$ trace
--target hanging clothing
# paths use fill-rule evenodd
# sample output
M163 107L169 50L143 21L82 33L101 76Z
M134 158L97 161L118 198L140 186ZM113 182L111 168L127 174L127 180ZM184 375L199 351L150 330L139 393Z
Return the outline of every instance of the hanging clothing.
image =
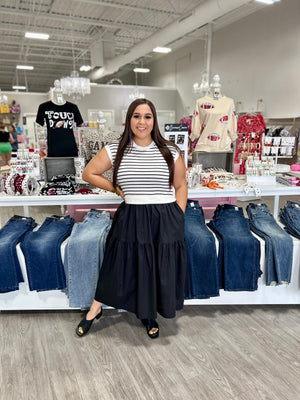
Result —
M265 133L266 125L263 116L260 114L246 114L239 117L237 123L237 129L239 133L255 133L260 134Z
M73 131L75 122L78 126L84 123L79 110L76 104L68 102L62 105L57 105L51 101L48 101L39 105L36 121L39 125L43 126L45 121L47 126L47 157L78 157L78 151Z
M194 151L215 152L224 152L231 151L231 144L237 137L236 131L237 125L234 102L233 99L224 96L218 99L215 99L210 96L206 96L197 100L195 109L193 114L192 125L192 132L189 138L193 141L199 138Z

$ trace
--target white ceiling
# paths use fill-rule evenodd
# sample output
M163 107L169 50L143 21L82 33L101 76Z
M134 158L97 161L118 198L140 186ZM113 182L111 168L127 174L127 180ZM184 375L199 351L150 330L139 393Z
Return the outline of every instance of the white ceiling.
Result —
M193 9L210 0L0 0L0 90L12 90L12 84L26 85L30 92L47 92L53 84L54 80L69 75L74 68L78 70L81 65L91 64L91 46L98 41L102 41L104 60L112 60L129 52L132 48L172 23L188 15ZM219 29L263 7L251 0L249 2L213 21L214 30ZM133 65L149 63L156 56L151 52L128 64L121 67L119 72L104 78L98 82L106 83L113 77L120 77L128 71L132 70ZM196 30L176 39L171 45L174 50L194 40L204 38L205 28L199 26ZM25 31L48 33L51 37L47 41L28 39L24 37ZM34 71L26 71L16 70L16 64L34 65ZM80 73L81 77L88 74Z

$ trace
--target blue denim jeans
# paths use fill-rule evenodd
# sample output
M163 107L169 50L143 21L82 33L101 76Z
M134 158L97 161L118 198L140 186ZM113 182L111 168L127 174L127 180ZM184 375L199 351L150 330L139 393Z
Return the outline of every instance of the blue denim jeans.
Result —
M209 222L208 226L216 233L219 241L219 251L218 255L219 267L219 276L220 288L230 291L252 291L257 290L258 279L262 273L260 269L260 242L251 233L248 220L244 217L242 208L227 204L222 205L218 205L215 211L213 219Z
M50 290L64 289L66 285L64 272L61 255L61 244L71 233L74 224L74 220L68 216L62 217L54 215L50 217L47 217L38 230L26 234L21 246L25 259L29 284L30 290L35 290L39 291Z
M219 295L219 293L216 245L214 236L210 230L206 227L203 210L198 201L188 200L185 213L185 236L187 252L187 277L185 295L185 299L206 298Z
M82 309L88 309L93 301L97 285L100 269L104 254L106 239L111 226L110 213L106 211L102 211L91 209L85 216L82 223L76 223L73 228L71 235L66 246L65 253L64 264L69 302L71 307L79 307Z
M287 233L299 239L300 239L300 204L291 201L287 201L287 202L283 209L281 209L279 214L280 220L285 226L284 228Z
M0 293L3 293L20 289L19 288L19 283L24 281L17 255L16 248L17 244L23 240L25 234L29 231L33 230L36 225L35 221L30 217L15 216L10 219L0 231Z
M268 208L266 204L258 204L250 203L246 209L249 217L251 230L261 237L265 240L266 255L265 259L266 269L266 285L274 285L284 283L290 283L293 257L293 240L277 223Z

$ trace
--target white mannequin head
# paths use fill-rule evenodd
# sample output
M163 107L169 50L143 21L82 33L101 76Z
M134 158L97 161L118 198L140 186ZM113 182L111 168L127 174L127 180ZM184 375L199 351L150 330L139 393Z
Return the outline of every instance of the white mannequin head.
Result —
M211 95L216 99L220 98L222 96L221 91L221 87L222 85L220 83L220 77L217 73L216 75L214 75L212 79L212 83L210 84L211 90Z
M66 102L63 96L63 92L61 86L60 80L56 79L54 82L54 87L52 91L51 98L52 102L58 105L62 105L66 103Z

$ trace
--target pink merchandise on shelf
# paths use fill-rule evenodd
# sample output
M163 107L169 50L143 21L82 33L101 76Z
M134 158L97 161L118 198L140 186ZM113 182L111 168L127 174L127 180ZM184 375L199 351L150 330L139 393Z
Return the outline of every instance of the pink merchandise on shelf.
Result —
M294 164L290 166L290 169L293 171L300 171L300 164Z
M112 217L113 217L116 210L119 205L117 204L96 204L92 205L69 205L67 206L66 215L68 215L73 218L76 222L82 222L84 218L84 217L90 209L95 209L103 211L109 211L111 216Z
M235 197L222 197L220 198L188 198L191 200L198 201L203 210L204 216L205 219L208 220L212 219L214 214L215 208L216 210L217 205L221 204L227 204L236 205L237 203L237 198Z

